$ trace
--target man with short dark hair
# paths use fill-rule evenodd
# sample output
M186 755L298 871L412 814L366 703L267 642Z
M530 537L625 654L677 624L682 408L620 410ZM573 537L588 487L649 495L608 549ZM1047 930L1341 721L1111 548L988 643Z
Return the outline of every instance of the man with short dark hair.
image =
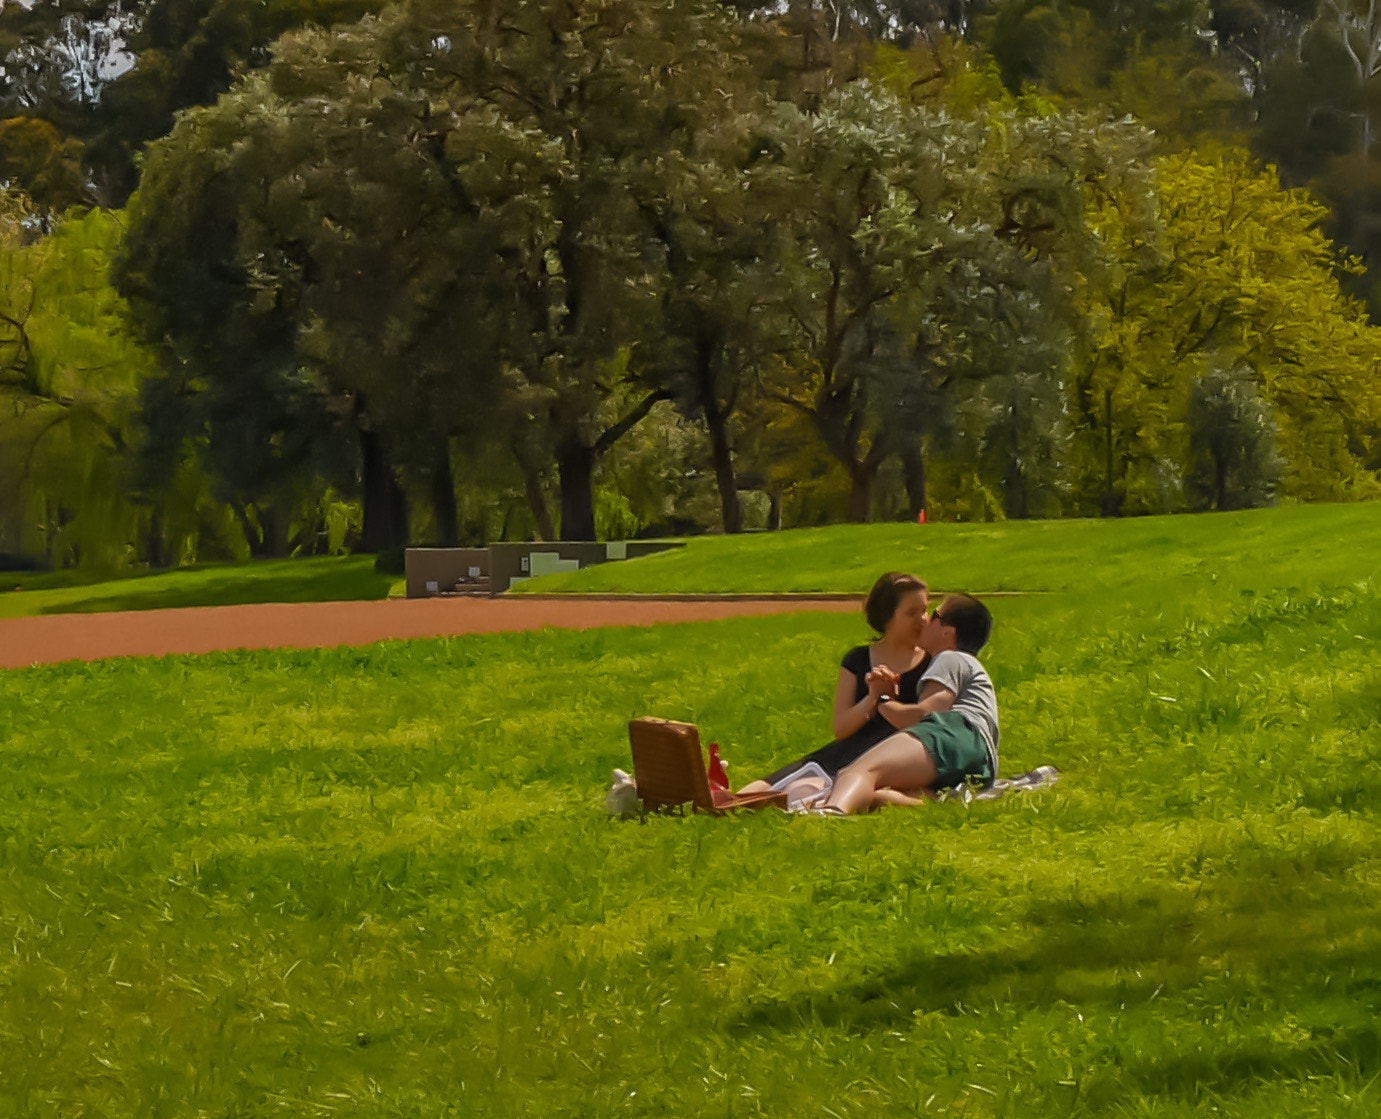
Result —
M984 647L991 631L992 619L986 607L971 595L951 595L933 612L921 631L919 643L933 658L921 680L920 702L907 705L888 700L879 705L879 712L901 732L888 737L839 774L827 799L815 810L825 814L847 814L887 805L918 805L934 790L974 779L989 785L997 776L999 731L997 704L992 682L975 655Z

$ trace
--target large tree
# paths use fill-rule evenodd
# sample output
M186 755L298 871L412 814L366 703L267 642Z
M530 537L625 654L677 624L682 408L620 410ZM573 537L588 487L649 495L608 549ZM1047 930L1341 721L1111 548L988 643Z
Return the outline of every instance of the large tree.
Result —
M405 544L410 527L399 467L427 478L437 536L454 543L457 525L449 440L494 397L496 328L480 309L482 273L495 249L490 227L477 219L422 93L381 73L375 25L346 32L305 34L285 42L272 69L247 81L215 107L192 114L151 153L142 188L131 210L132 229L123 282L138 298L150 335L169 338L172 363L191 369L190 391L202 394L213 446L237 447L243 504L277 477L290 477L342 432L356 444L365 548L378 550ZM263 449L245 454L239 432L258 443Z
M108 264L120 241L121 227L117 216L97 211L63 223L51 234L34 238L32 216L6 191L0 217L0 492L0 534L11 538L0 551L38 551L51 563L113 564L129 557L163 550L150 536L154 507L133 493L130 465L137 437L136 411L140 384L154 372L153 354L132 340L125 318L125 307L107 281Z
M1370 0L1318 0L1316 14L1304 27L1295 50L1280 53L1264 64L1259 126L1255 142L1258 151L1279 166L1283 178L1288 185L1307 185L1332 208L1331 233L1361 259L1367 271L1349 279L1350 289L1366 298L1374 320L1381 312L1381 285L1374 274L1381 258L1381 165L1378 155L1381 136L1381 7Z
M1007 109L961 116L902 101L861 83L827 98L820 112L809 115L783 105L776 132L781 153L781 225L793 243L783 356L767 385L770 396L805 415L850 479L849 518L862 521L870 515L872 487L884 460L901 457L914 513L925 505L924 451L983 382L1003 376L1028 376L1059 385L1058 338L1071 312L1068 270L1091 250L1080 212L1083 182L1108 174L1116 131L1077 117L1031 116Z
M349 22L383 7L389 0L203 0L44 0L0 6L0 174L24 185L44 210L59 211L79 201L119 206L137 183L136 160L145 143L169 132L176 112L214 101L239 74L267 65L271 44L288 29Z
M516 301L504 351L517 401L553 454L561 495L560 535L567 539L591 538L594 534L593 476L602 455L659 401L671 395L652 351L669 250L658 215L696 203L700 161L713 157L703 137L733 110L736 29L717 3L687 0L651 5L625 0L559 0L499 14L481 3L416 5L399 22L395 42L469 130L503 128L523 150L525 220L509 243Z
M1327 211L1302 191L1281 190L1272 171L1257 169L1240 153L1208 160L1188 155L1160 158L1155 166L1155 224L1147 226L1139 198L1112 194L1098 199L1091 218L1114 261L1099 281L1082 288L1084 332L1072 366L1070 410L1081 433L1085 507L1099 491L1105 511L1169 511L1181 503L1178 487L1186 456L1186 422L1195 386L1212 369L1231 368L1238 379L1251 376L1262 399L1273 409L1286 468L1282 492L1300 498L1338 498L1350 492L1364 471L1360 460L1381 411L1374 373L1381 337L1368 323L1360 305L1341 290L1334 270L1358 267L1340 254L1319 229Z
M501 19L484 4L412 4L350 28L287 37L268 71L245 82L215 107L190 114L151 154L135 205L126 285L140 297L151 332L173 338L179 357L205 373L214 394L286 420L296 400L348 419L359 438L367 538L396 490L393 466L412 464L432 480L440 535L456 535L446 439L455 434L502 434L524 457L537 498L535 449L547 447L559 476L564 538L594 536L593 474L600 457L669 391L650 355L667 250L654 225L664 198L694 189L698 133L716 110L715 67L682 64L731 42L731 26L712 5L683 0L661 7L575 2L535 5ZM385 513L395 543L404 527Z
M741 532L742 522L733 447L736 422L752 392L754 376L773 349L773 313L782 300L781 241L773 194L767 187L773 176L759 144L764 107L745 95L738 108L710 121L683 166L684 181L641 202L652 233L665 256L656 336L650 337L645 363L654 379L668 386L685 414L703 422L708 433L723 530L728 533Z

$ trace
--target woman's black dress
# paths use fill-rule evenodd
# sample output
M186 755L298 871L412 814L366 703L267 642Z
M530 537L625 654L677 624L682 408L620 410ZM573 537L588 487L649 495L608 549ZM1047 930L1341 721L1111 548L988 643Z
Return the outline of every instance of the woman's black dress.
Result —
M838 739L783 767L763 779L773 785L808 762L814 762L833 779L844 768L858 760L868 750L897 731L881 714L876 713L861 728L846 737ZM870 647L864 644L848 651L840 665L853 674L856 682L854 703L861 701L868 693L866 677L872 666ZM896 698L905 703L916 703L919 699L920 683L929 662L927 658L900 677Z

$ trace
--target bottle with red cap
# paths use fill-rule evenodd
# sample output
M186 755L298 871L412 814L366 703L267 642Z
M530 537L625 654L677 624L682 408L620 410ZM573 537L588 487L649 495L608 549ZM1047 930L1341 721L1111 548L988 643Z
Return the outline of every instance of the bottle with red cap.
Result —
M718 742L713 742L708 745L709 757L709 763L707 767L707 777L712 790L728 790L729 784L726 770L720 755Z

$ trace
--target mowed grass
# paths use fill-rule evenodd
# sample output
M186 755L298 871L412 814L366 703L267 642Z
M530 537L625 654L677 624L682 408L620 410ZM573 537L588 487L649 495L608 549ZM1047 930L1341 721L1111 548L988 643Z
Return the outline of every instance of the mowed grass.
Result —
M127 573L115 578L68 571L45 574L0 572L0 618L62 613L82 613L272 602L340 601L387 598L398 579L391 575L375 573L373 556L264 561L240 565L213 565L142 574Z
M1101 520L1027 521L986 524L906 524L844 525L733 537L711 536L688 539L683 548L564 574L546 576L515 586L514 592L726 593L741 592L866 592L880 571L892 569L918 572L936 588L987 591L1077 590L1095 587L1121 592L1140 583L1181 578L1248 588L1285 587L1303 577L1343 582L1374 566L1381 555L1381 503L1299 506L1228 513Z
M824 738L837 655L866 635L860 618L806 614L646 629L472 637L323 652L279 652L61 666L0 673L0 1116L834 1115L1371 1117L1381 1112L1381 836L1375 808L1381 787L1381 600L1368 553L1339 543L1257 573L1255 552L1194 572L1183 554L1077 554L1087 584L1109 586L1127 564L1145 572L1119 589L993 600L998 629L985 658L1000 690L1005 772L1053 762L1065 780L1029 797L837 820L758 816L611 821L597 809L612 766L628 764L624 722L644 712L697 721L745 780Z

